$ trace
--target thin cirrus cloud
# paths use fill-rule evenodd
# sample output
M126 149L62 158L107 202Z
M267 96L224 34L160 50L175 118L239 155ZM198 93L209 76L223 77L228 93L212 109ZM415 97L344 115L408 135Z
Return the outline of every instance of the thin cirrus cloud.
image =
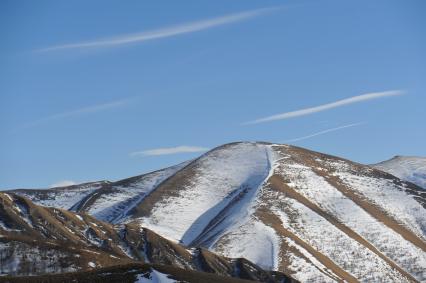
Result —
M62 180L64 181L60 181L55 183L51 185L50 184L50 188L59 187L63 187L75 185L77 184L76 182L69 180Z
M128 98L126 99L118 100L107 103L100 104L81 108L65 112L55 114L50 116L44 117L34 121L28 123L22 126L22 128L27 128L40 125L46 123L50 121L77 116L84 114L95 113L104 111L121 107L128 105L130 102L134 101L134 98Z
M278 120L282 120L292 118L308 115L340 107L351 104L358 103L370 100L388 97L395 96L403 95L405 93L400 90L393 90L389 91L368 93L340 100L334 102L321 105L309 108L288 112L283 113L262 118L252 121L244 123L244 125L264 123Z
M337 127L331 128L314 133L309 135L292 139L291 139L284 141L286 143L291 142L295 142L304 140L312 138L318 136L323 135L328 133L337 131L348 128L358 126L363 124L365 123L358 122L360 123L355 123L344 125Z
M152 149L143 151L139 151L130 153L130 156L135 156L133 157L142 156L153 156L168 155L184 153L188 153L203 152L209 150L209 148L196 146L175 146L177 147L162 148Z
M197 32L228 24L239 22L263 15L269 12L279 9L279 7L274 7L270 8L264 8L231 14L215 18L209 19L177 25L155 30L147 31L140 33L130 34L109 38L99 39L91 41L57 45L37 50L37 51L42 52L52 51L66 49L76 49L104 47L110 47L139 42L141 42L175 36L190 33Z

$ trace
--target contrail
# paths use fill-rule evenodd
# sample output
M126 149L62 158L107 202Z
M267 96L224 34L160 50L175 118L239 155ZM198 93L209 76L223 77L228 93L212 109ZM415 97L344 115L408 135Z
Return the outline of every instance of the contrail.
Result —
M315 113L320 112L339 107L360 102L386 97L403 95L405 93L400 90L393 90L389 91L370 93L352 97L345 99L336 101L331 103L320 105L315 107L307 108L290 112L287 112L259 119L245 123L245 125L250 124L255 124L267 122L292 118L302 116L309 115Z
M294 142L303 140L311 138L317 136L325 134L331 132L337 131L343 129L361 125L365 123L352 123L354 124L350 124L337 127L328 129L318 132L305 136L288 140L284 141L285 143L290 142Z

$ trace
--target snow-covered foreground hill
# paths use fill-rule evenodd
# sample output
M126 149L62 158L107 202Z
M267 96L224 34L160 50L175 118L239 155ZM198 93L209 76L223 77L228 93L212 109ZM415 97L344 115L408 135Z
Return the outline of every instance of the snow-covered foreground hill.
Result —
M178 277L195 273L203 277L203 273L225 276L221 282L234 282L243 279L273 283L280 282L297 283L283 273L266 271L244 259L233 259L217 255L205 249L199 248L188 249L166 239L134 222L123 224L113 225L98 220L86 214L77 214L63 209L43 207L35 204L26 198L12 193L0 193L0 282L8 282L16 276L54 275L60 273L75 272L79 273L100 270L108 267L114 271L116 266L123 273L127 273L132 269L128 268L123 269L119 267L126 264L146 265L151 264L157 267L172 268ZM152 270L128 281L124 280L123 275L114 276L109 278L109 282L183 282L170 279L160 271ZM90 280L79 274L79 279L70 277L64 276L34 279L34 277L17 279L17 282L100 282L99 278ZM193 280L187 282L201 282L190 276ZM95 277L101 277L105 275L95 273ZM4 276L8 276L8 280L3 280Z
M166 238L190 247L203 247L227 257L243 257L267 269L282 271L303 282L329 282L345 280L349 282L407 282L426 281L426 198L420 188L374 168L331 156L288 145L243 142L224 145L213 150L192 161L167 169L117 182L104 182L101 187L82 190L80 197L75 197L65 207L78 212L87 212L100 219L114 223L134 223L152 230ZM58 194L58 189L33 192L29 190L16 191L43 205L49 195ZM56 205L53 200L48 205ZM63 200L58 205L64 205Z
M426 189L426 157L418 157L400 156L396 156L391 159L372 165L374 167L378 169L389 173L405 181L409 181L425 189Z

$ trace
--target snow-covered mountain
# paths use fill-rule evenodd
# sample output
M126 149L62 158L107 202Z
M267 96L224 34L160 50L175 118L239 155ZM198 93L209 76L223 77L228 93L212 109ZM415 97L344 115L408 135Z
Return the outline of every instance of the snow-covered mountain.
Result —
M13 191L31 199L38 204L44 206L50 206L65 209L72 211L83 211L95 217L100 220L112 223L119 223L127 215L128 211L136 205L160 183L178 171L188 163L188 162L146 174L114 182L104 181L87 183L65 187L60 187L49 189L29 189L31 190L22 189Z
M208 272L218 275L273 283L283 281L296 282L282 273L274 273L264 270L245 259L233 259L220 256L201 248L188 249L178 244L165 239L148 229L140 227L137 223L132 223L113 225L100 221L86 214L77 214L63 209L38 206L26 198L12 193L0 193L0 275L30 275L51 274L78 271L85 271L126 264L149 264L157 266L172 266L179 269L174 271L175 275L186 274L190 271ZM151 279L167 279L157 271L152 269L144 276L140 276L141 282Z
M418 157L400 156L396 156L388 160L372 165L374 167L378 169L389 173L405 181L409 181L425 189L426 189L426 157Z
M87 213L100 220L116 224L128 223L149 229L175 243L180 243L189 249L202 247L222 256L233 258L245 258L265 269L284 272L303 282L332 282L336 281L361 282L426 282L426 197L423 190L392 175L373 168L336 157L292 146L266 143L241 142L224 145L214 149L194 160L166 169L117 182L101 182L66 188L43 190L19 190L15 192L31 199L38 204L57 206L81 213ZM60 197L68 192L73 197Z

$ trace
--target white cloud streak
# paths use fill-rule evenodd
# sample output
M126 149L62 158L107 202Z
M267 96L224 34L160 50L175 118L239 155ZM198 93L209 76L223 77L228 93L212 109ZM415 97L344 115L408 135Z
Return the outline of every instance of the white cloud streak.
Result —
M95 105L74 110L66 112L56 114L39 119L28 123L21 127L25 128L31 127L51 121L80 115L85 114L100 112L120 107L127 105L135 99L131 98L126 98L128 99L119 100L107 103Z
M356 96L326 104L321 105L313 107L279 114L270 116L245 123L245 125L252 124L256 124L273 121L286 119L298 117L312 114L351 104L362 102L375 99L387 97L403 95L405 93L400 90L390 90L392 91L377 92L364 94Z
M291 142L295 142L308 139L314 137L322 135L328 133L341 130L344 129L361 125L364 123L352 123L354 124L349 124L333 128L328 129L321 131L305 136L292 139L284 141L286 143Z
M59 45L49 47L37 50L41 52L53 51L57 50L66 49L106 47L111 47L121 45L158 39L175 36L183 34L196 32L224 25L242 21L259 16L278 9L280 7L274 7L272 8L265 8L248 11L232 14L210 19L187 23L149 31L133 34L129 34L111 38L100 39L92 41Z
M178 147L165 148L149 149L151 150L139 151L131 153L130 152L130 156L152 156L167 155L183 153L188 153L203 152L209 150L209 148L194 146L176 146Z
M76 182L69 180L62 180L64 181L60 181L51 185L50 188L60 187L71 186L77 184Z

